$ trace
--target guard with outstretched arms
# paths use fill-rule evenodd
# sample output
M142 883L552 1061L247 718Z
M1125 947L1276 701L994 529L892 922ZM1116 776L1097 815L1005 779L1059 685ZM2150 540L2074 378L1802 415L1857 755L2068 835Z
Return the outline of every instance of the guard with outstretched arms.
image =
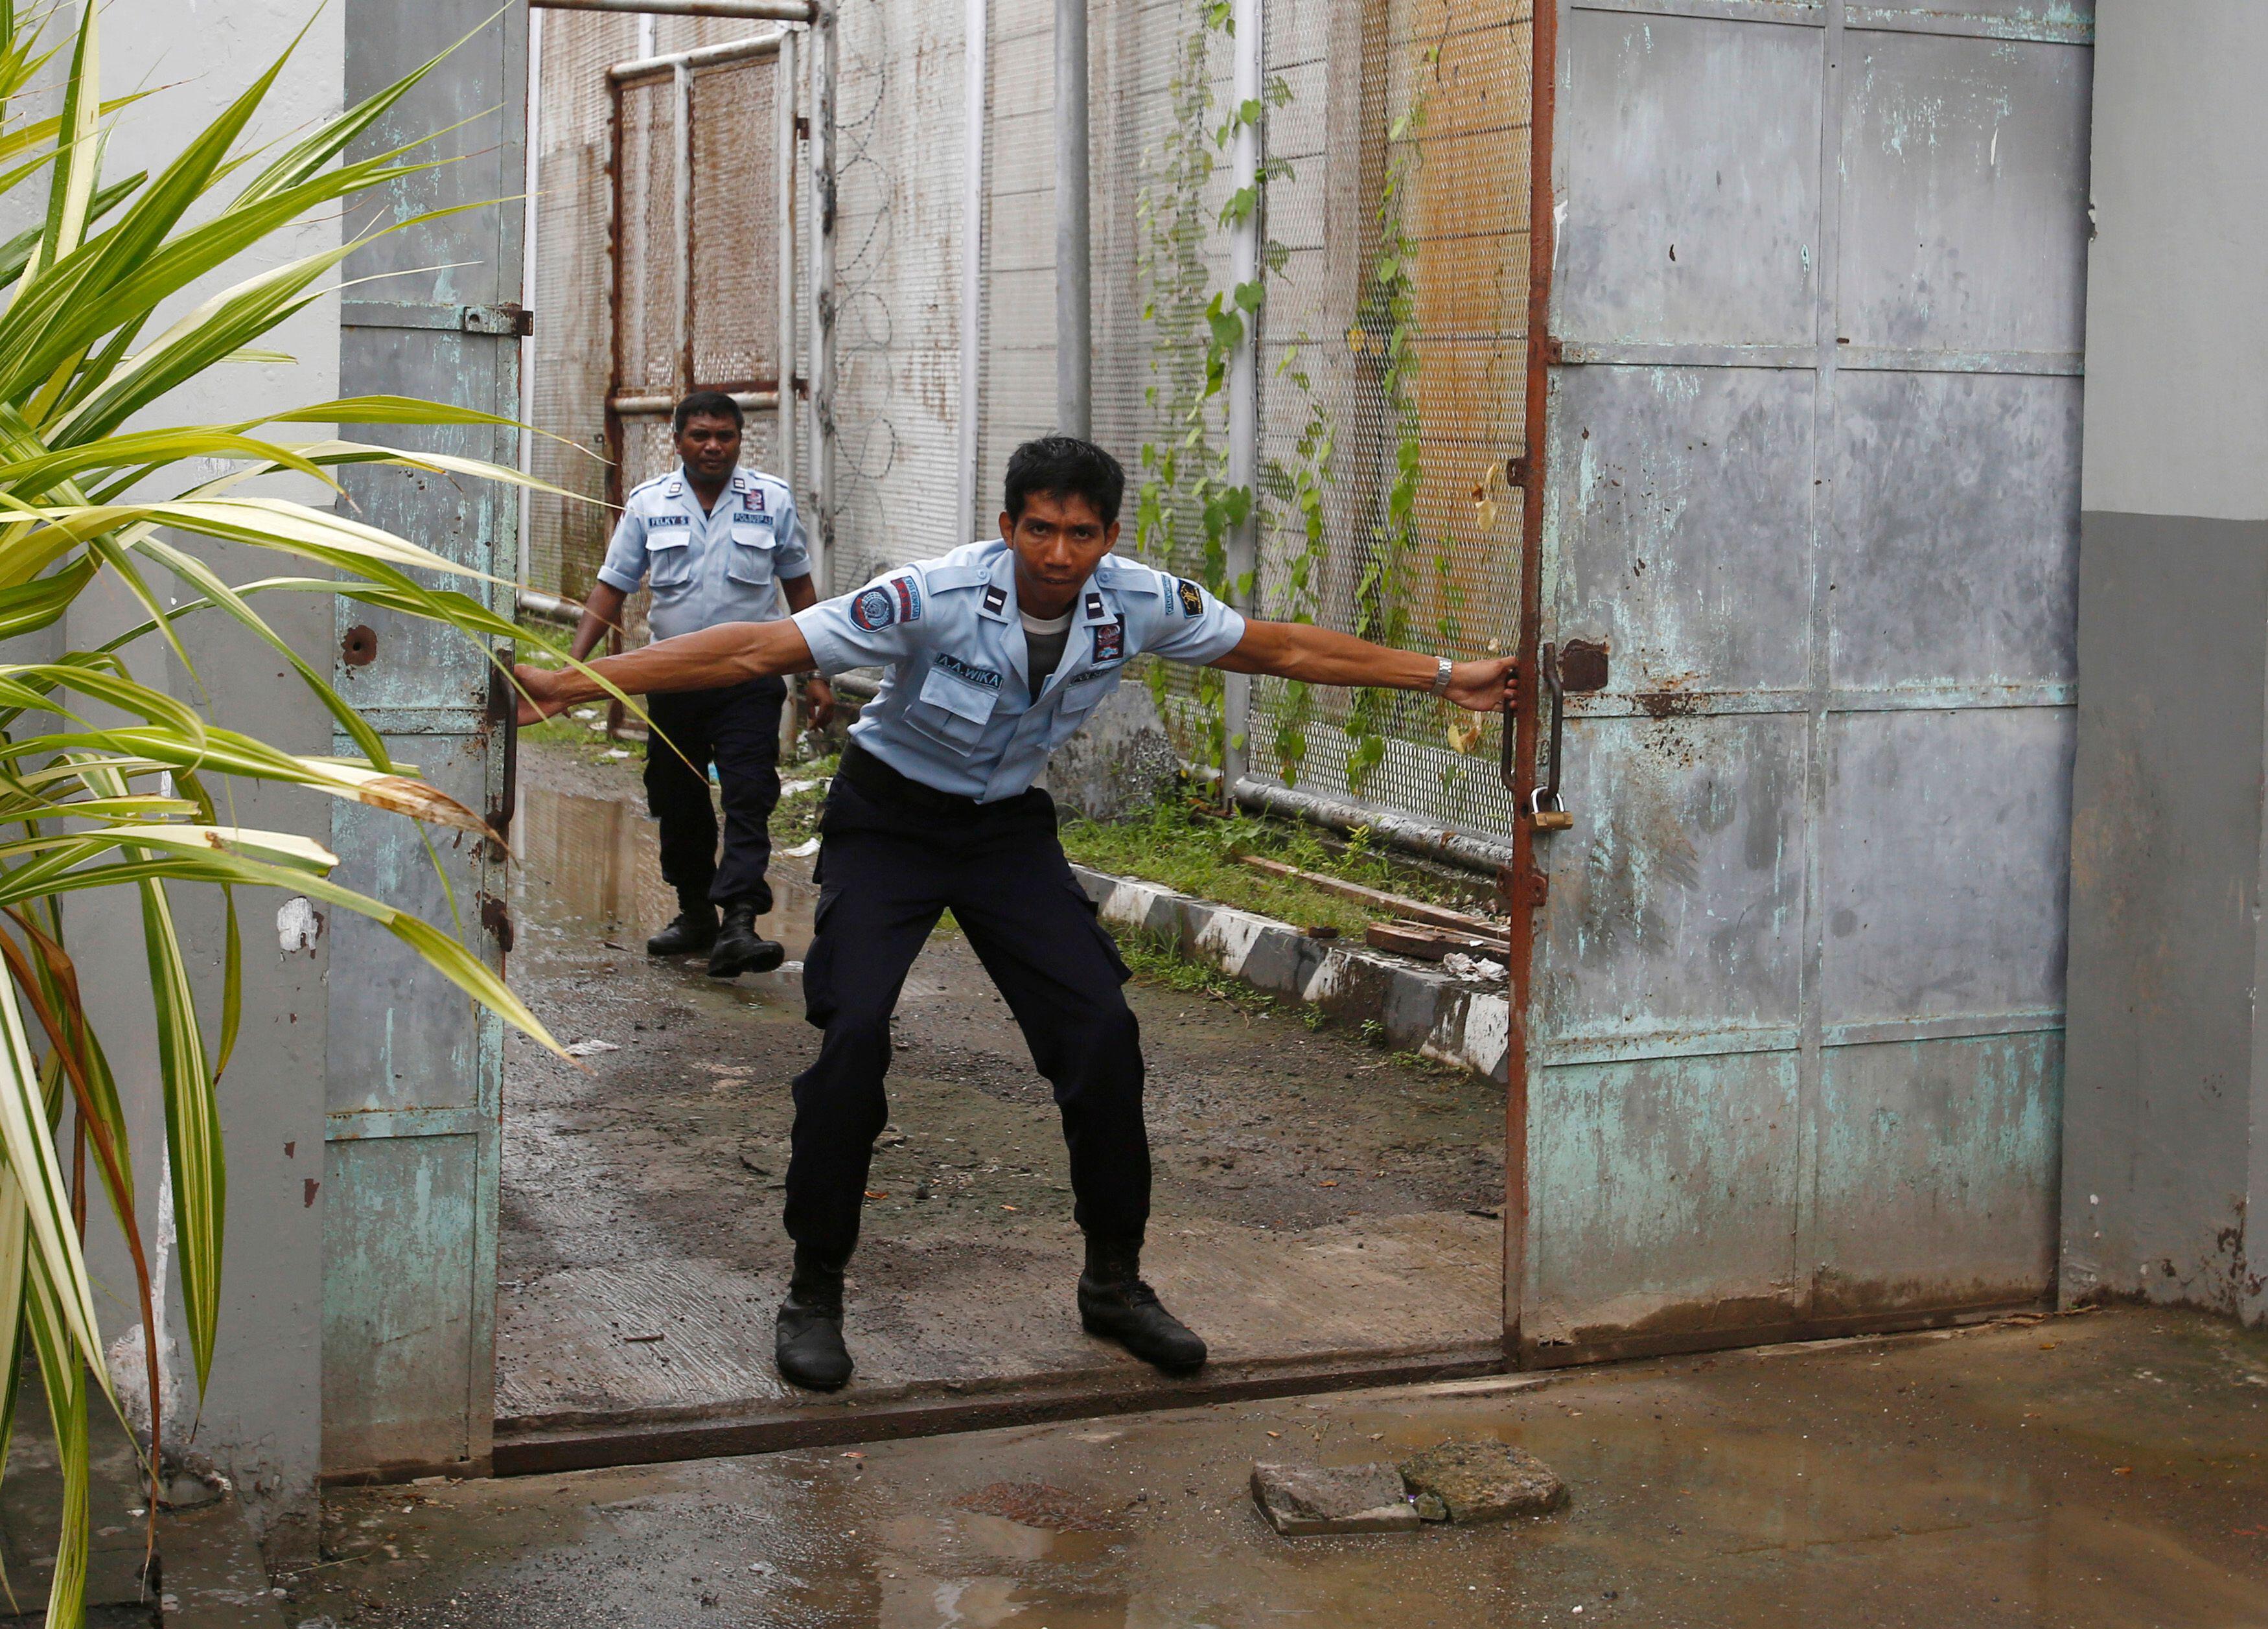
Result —
M794 1275L777 1318L777 1363L788 1381L821 1390L842 1387L853 1367L843 1338L843 1272L856 1243L873 1144L886 1124L890 1020L908 969L944 910L950 908L1014 1015L1060 1109L1086 1260L1076 1298L1085 1328L1172 1372L1203 1364L1205 1343L1169 1314L1139 1273L1151 1190L1138 1028L1121 991L1128 970L1062 854L1052 800L1034 784L1053 750L1077 732L1138 654L1322 684L1426 690L1474 711L1496 711L1515 693L1512 659L1454 663L1303 624L1249 620L1195 584L1113 555L1125 474L1111 454L1088 442L1058 435L1025 443L1009 460L1000 538L892 571L857 592L799 610L790 621L712 627L593 664L608 681L634 695L713 689L775 675L881 665L887 676L853 729L822 815L816 931L803 969L807 1015L825 1034L818 1059L799 1077L784 1220L795 1245ZM520 668L523 723L605 693L584 674Z

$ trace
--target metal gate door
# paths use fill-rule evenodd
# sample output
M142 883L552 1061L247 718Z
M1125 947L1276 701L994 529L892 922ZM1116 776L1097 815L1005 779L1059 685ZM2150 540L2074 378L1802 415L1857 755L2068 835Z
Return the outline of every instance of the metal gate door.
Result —
M620 489L612 498L673 466L669 419L678 398L695 387L725 391L750 413L742 460L794 485L795 181L794 30L620 64L609 70L614 188L613 383L608 399L608 434Z
M1557 0L1555 182L1561 227L1552 280L1541 635L1606 644L1606 689L1570 698L1565 773L1572 829L1535 838L1548 878L1529 999L1525 1243L1513 1321L1530 1363L1904 1322L2040 1299L2051 1290L2056 1225L2091 32L2084 0Z
M325 1202L324 1467L328 1477L412 1467L486 1470L492 1426L494 1270L502 1050L500 1028L384 930L342 911L332 919ZM384 277L352 288L342 314L342 377L344 394L406 393L508 415L518 412L521 207L517 201L469 210L378 239L348 263L350 278ZM427 151L455 160L398 182L391 203L399 216L519 196L524 178L525 11L497 12L489 0L430 0L417 6L347 0L347 97L366 97L446 49L451 55L368 135L360 148L380 152L462 125ZM482 653L453 632L339 601L337 688L373 719L392 750L443 791L499 819L506 795L504 731L491 712L491 673ZM434 846L409 822L349 805L333 817L340 881L459 930L499 964L509 940L499 852L463 839ZM509 490L387 469L345 478L360 516L479 570L511 574L518 503ZM345 434L514 462L517 432L477 429L406 431L361 425ZM496 586L492 603L509 615L512 587Z

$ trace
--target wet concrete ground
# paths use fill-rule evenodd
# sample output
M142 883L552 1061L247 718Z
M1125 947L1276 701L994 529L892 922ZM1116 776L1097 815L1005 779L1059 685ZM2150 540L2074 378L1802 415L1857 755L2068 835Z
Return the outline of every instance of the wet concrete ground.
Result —
M2268 1336L2186 1315L2115 1309L2029 1323L972 1434L838 1450L331 1495L325 1566L291 1579L291 1622L321 1612L354 1629L689 1625L1013 1625L1015 1629L1239 1629L1244 1625L1489 1626L1523 1623L1706 1625L2246 1625L2268 1624ZM1372 1537L1281 1540L1263 1525L1244 1492L1251 1460L1307 1455L1333 1463L1391 1457L1454 1435L1496 1436L1541 1454L1572 1486L1568 1511L1515 1525Z
M633 762L594 766L532 748L522 753L512 984L563 1041L606 1043L578 1070L519 1040L508 1050L500 1236L498 1417L523 1431L821 1404L781 1385L770 1371L771 1320L790 1259L778 1217L791 1111L787 1082L816 1052L793 968L722 984L693 963L656 963L640 947L676 910L659 878ZM1217 998L1138 983L1129 992L1144 1032L1157 1184L1148 1266L1167 1302L1209 1338L1224 1367L1374 1353L1494 1353L1499 1328L1503 1088L1438 1066L1397 1062L1345 1033L1308 1031L1294 1014L1246 1012ZM946 927L917 961L898 1013L891 1131L878 1151L849 1301L849 1333L860 1369L848 1404L921 1389L1149 1375L1078 1328L1071 1296L1080 1258L1056 1112L1006 1011L965 941ZM773 870L781 909L762 925L799 959L810 938L808 860L782 858Z

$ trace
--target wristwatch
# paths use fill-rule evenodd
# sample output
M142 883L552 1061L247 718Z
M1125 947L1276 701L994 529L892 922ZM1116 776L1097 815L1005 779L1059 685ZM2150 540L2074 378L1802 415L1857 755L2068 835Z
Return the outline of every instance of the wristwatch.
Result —
M1436 697L1447 697L1452 680L1454 664L1448 657L1437 657L1437 670L1432 682L1428 687L1429 693Z

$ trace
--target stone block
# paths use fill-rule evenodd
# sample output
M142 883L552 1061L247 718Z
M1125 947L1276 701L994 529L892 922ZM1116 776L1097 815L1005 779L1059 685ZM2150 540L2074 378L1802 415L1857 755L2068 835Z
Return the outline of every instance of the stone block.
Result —
M1416 1530L1420 1525L1419 1516L1405 1493L1402 1477L1393 1465L1378 1463L1336 1467L1260 1463L1254 1464L1250 1485L1256 1506L1278 1533L1289 1537Z
M1569 1494L1565 1484L1547 1464L1522 1449L1493 1441L1448 1441L1400 1463L1399 1472L1417 1508L1429 1510L1436 1500L1449 1522L1473 1524L1547 1513L1565 1505Z

